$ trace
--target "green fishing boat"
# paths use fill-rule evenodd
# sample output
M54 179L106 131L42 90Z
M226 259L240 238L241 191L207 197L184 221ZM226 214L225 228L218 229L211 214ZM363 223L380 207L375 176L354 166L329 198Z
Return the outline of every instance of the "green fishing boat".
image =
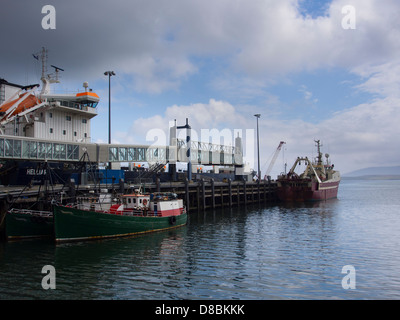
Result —
M20 240L32 238L50 237L54 237L54 228L53 209L49 209L52 211L41 211L37 210L12 208L6 212L5 231L7 240ZM92 208L99 210L109 209L112 204L111 194L106 193L103 189L99 195L91 191L86 195L77 197L77 205L82 208Z
M126 236L163 230L180 227L186 225L187 221L187 214L181 199L177 199L176 195L172 194L130 194L122 196L122 203L112 205L108 210L98 210L79 207L58 206L54 206L54 221L55 241L60 242L64 241L85 240Z
M48 211L41 211L26 209L19 209L13 208L6 213L6 236L8 240L13 240L30 238L49 237L54 236L53 219L53 213Z

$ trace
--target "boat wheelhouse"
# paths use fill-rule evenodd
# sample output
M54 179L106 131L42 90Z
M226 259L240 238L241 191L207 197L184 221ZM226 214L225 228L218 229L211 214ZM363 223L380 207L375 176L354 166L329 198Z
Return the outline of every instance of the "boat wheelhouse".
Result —
M182 214L184 211L183 200L177 198L177 195L173 193L159 193L149 194L134 193L130 194L122 195L122 203L113 205L110 209L111 212L116 214L135 215L148 215L161 217L176 216Z

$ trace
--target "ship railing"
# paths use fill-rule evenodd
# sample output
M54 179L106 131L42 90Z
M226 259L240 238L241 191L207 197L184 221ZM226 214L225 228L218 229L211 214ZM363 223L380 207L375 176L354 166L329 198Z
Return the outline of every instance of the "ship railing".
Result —
M147 211L143 210L138 209L134 210L128 210L110 211L108 210L100 211L97 212L101 212L110 214L126 216L138 216L142 217L143 216L154 217L161 216L156 212Z
M13 209L9 210L10 213L23 214L38 216L43 217L49 217L53 216L53 213L49 211L44 211L27 209L23 209L11 208Z
M78 208L78 205L80 204L76 203L69 203L64 206L68 207L73 208Z

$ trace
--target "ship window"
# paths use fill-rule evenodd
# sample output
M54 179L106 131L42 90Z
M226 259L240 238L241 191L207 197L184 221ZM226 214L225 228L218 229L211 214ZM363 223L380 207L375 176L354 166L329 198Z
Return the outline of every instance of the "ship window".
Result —
M53 128L50 128L50 133L53 133Z
M21 141L17 140L5 139L4 142L4 146L5 156L18 157L22 156L21 155Z
M85 124L87 123L87 119L82 119L82 123L86 123Z
M71 116L68 116L67 114L66 119L67 121L71 121Z
M63 135L66 135L66 130L63 130Z
M131 198L128 198L128 202L130 205L131 201Z
M66 146L67 145L63 144L54 143L53 154L53 159L65 159L66 157Z
M74 132L74 136L77 136L77 132L75 130Z
M88 101L90 100L86 100L81 102L84 107L88 107L95 108L97 106L98 102Z
M67 145L67 159L71 159L78 160L79 158L79 146L75 145Z
M49 116L51 119L53 116L53 115L50 111Z

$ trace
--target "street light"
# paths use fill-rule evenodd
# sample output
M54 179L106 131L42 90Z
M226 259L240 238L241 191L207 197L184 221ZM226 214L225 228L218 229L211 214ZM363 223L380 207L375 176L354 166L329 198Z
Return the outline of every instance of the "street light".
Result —
M260 118L261 114L256 114L254 115L257 119L257 145L258 161L258 179L259 183L261 179L260 160L259 143L259 130L258 119Z
M111 76L115 76L115 72L113 71L107 71L103 74L109 77L109 134L108 143L111 144L111 87L110 85L111 81L110 80Z

